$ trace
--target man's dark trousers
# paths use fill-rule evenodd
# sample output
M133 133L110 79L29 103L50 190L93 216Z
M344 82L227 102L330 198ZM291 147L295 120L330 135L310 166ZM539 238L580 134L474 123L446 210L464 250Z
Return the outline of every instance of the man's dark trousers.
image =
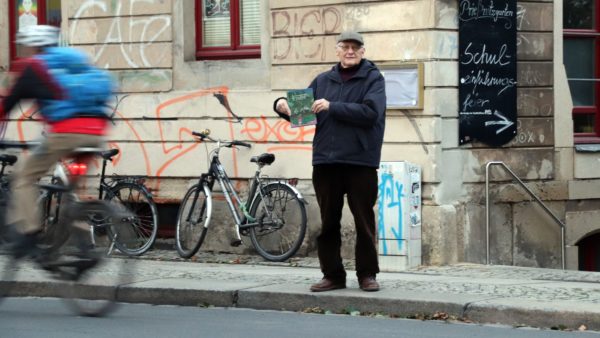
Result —
M376 168L346 164L322 164L313 166L313 183L321 214L322 230L317 239L318 253L321 269L325 277L334 281L344 282L346 278L346 273L343 266L340 252L341 246L341 219L344 202L344 195L347 195L349 207L354 217L356 233L355 259L357 278L374 276L379 272L376 244L376 234L375 217L373 208L376 202L378 189Z

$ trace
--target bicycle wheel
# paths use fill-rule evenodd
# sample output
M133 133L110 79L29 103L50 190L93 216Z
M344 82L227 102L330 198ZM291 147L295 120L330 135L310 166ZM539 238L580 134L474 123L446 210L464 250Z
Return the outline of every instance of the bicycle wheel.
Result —
M99 317L104 316L115 310L118 306L118 294L119 288L128 284L134 280L135 274L134 275L136 261L132 259L127 259L123 257L103 257L96 263L92 263L93 267L81 275L77 280L73 281L67 280L61 295L69 307L75 312L81 315L93 317ZM77 258L77 264L86 264L94 261ZM95 249L97 255L105 255L107 252L100 252L100 249Z
M1 177L0 180L0 245L6 244L10 241L8 227L6 223L7 221L7 216L8 206L10 195L8 184L5 177Z
M195 254L199 249L204 240L211 219L212 205L211 193L208 187L205 185L196 184L187 191L181 203L178 213L176 229L176 244L179 255L184 258L189 258Z
M106 245L111 245L111 241L100 237L110 236L110 231L100 232L103 234L97 234L93 244L86 225L91 222L95 223L97 228L108 227L112 228L131 227L130 223L119 221L128 219L132 213L105 201L88 201L77 203L73 205L77 210L76 215L69 213L69 219L74 222L71 226L71 235L69 241L60 249L60 260L56 265L67 272L74 271L77 278L63 278L66 284L60 291L62 297L70 308L80 315L97 317L106 315L113 311L117 308L118 292L120 288L134 281L136 273L136 260L123 257L109 257ZM77 223L84 225L78 229Z
M141 255L150 249L154 243L156 239L158 228L158 215L157 208L149 192L142 186L136 183L128 182L120 182L108 191L104 199L118 204L124 207L133 213L134 217L128 222L129 226L119 227L118 229L114 227L109 227L108 230L113 237L115 246L118 250L127 255L134 256Z
M59 217L63 196L63 192L45 190L41 192L40 196L39 196L37 205L40 210L42 227L39 239L40 244L48 247L52 246L59 247L67 241L69 235L67 230L63 229L60 222L59 224Z
M250 208L250 215L260 224L250 229L250 238L257 252L265 259L271 261L283 261L293 256L301 246L306 232L307 220L305 205L298 197L293 189L286 184L277 182L268 184L262 188L262 196L257 192Z

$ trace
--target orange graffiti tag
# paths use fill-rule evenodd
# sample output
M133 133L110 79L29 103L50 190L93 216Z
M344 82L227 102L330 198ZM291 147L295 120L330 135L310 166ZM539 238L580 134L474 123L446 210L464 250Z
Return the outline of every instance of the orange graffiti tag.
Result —
M280 142L310 142L310 135L314 135L315 131L314 127L308 127L292 128L289 122L281 120L279 120L272 125L267 118L261 115L261 118L250 118L245 120L244 128L241 131L242 134L246 134L250 140L260 143L266 143L273 138ZM272 152L276 151L299 150L312 150L312 146L308 145L306 146L294 144L295 145L281 145L270 147L266 150Z
M193 139L192 130L185 127L179 128L178 135L179 144L173 146L169 148L165 147L167 142L165 138L161 120L160 119L162 111L168 107L178 104L181 104L197 98L212 94L220 94L226 96L229 87L221 86L223 87L218 87L201 90L172 99L160 104L156 110L156 114L161 144L162 144L163 152L166 155L175 150L181 150L175 153L172 157L163 163L156 172L156 177L161 177L162 173L179 158L198 146L198 143L192 143L191 145L184 148L183 142ZM157 179L156 187L157 191L161 182Z
M170 146L168 140L173 138L166 135L166 128L163 124L165 119L170 119L162 116L167 109L179 106L185 106L191 101L209 95L215 96L224 108L229 122L229 139L235 139L236 134L233 123L241 120L231 111L227 95L230 89L225 86L220 86L196 91L164 101L156 107L155 114L162 152L166 158L153 168L149 153L141 136L134 125L134 120L126 118L124 114L115 110L115 114L125 123L137 142L145 165L145 175L157 177L151 190L159 190L162 176L166 170L178 160L198 146L199 142L189 142L194 139L191 129L184 126L177 129L176 144ZM273 146L266 149L270 152L296 150L305 151L311 151L312 147L310 143L315 132L315 126L295 128L291 128L289 122L281 120L273 121L262 115L258 118L244 118L241 134L245 134L250 141L258 143L278 142ZM24 123L36 110L34 106L22 113L17 122L18 137L21 142L25 142ZM237 149L233 148L231 152L233 165L232 172L234 178L239 176L237 156ZM117 166L126 155L119 153L112 162L113 166ZM121 149L118 142L110 141L109 148Z

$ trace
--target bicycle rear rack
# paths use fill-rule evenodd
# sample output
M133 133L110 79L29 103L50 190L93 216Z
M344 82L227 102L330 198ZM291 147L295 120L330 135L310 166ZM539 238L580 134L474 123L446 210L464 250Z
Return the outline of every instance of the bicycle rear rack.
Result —
M489 173L491 166L496 165L500 166L506 170L526 191L561 228L561 249L562 269L566 269L565 248L566 245L565 240L565 224L544 204L538 196L534 194L518 176L502 161L491 161L486 164L485 195L486 193L486 265L490 265L490 221L491 217L490 212L489 185Z

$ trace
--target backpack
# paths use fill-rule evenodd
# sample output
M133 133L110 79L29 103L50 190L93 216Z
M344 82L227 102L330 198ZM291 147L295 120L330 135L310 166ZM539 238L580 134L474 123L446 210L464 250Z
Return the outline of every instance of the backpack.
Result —
M49 121L53 122L80 116L109 117L111 112L107 105L114 91L114 82L109 73L96 67L90 63L86 54L74 48L66 47L50 47L36 57L44 61L52 78L58 83L65 95L64 100L44 100L41 111L44 118Z

